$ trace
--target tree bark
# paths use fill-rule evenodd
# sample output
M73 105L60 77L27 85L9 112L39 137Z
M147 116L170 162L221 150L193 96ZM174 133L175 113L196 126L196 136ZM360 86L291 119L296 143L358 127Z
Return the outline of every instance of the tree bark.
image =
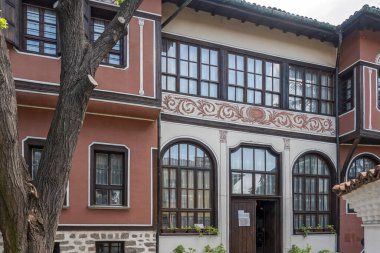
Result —
M143 0L127 0L122 3L119 11L99 39L92 44L87 41L83 27L82 1L74 0L61 0L54 3L57 11L60 30L62 55L61 60L60 91L57 104L41 159L36 179L32 182L24 160L21 155L17 125L17 108L15 87L6 43L3 35L0 30L0 229L3 236L5 253L17 253L45 253L52 252L54 247L54 239L58 224L59 217L63 204L73 156L91 94L97 83L93 77L101 61L124 34L134 12Z

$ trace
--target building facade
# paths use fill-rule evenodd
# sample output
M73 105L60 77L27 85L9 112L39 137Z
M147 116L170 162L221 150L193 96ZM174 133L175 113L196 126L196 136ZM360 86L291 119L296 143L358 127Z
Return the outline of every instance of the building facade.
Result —
M337 156L335 106L335 80L336 48L331 38L335 37L332 26L319 24L308 25L306 20L294 20L292 15L279 17L275 14L262 18L261 13L265 8L238 2L194 1L172 21L163 27L161 56L162 78L161 155L159 185L159 226L161 230L159 241L159 252L172 252L180 243L186 248L191 247L202 253L206 244L214 247L222 243L230 253L257 252L287 252L293 244L305 247L309 243L315 251L323 249L336 250L337 236L326 229L331 225L336 226L336 199L330 191L337 174ZM214 226L220 231L218 235L200 237L189 228L186 233L182 229L196 224L201 227ZM162 13L164 21L178 8L173 1L164 1ZM313 227L306 239L302 231L304 227Z
M144 1L130 22L127 35L120 40L107 56L97 71L95 78L99 84L90 101L73 159L67 191L65 204L62 211L56 236L56 252L152 252L156 249L155 209L156 161L158 145L158 118L160 111L158 80L159 73L157 51L157 38L160 28L161 2L153 0ZM54 1L24 0L26 1L3 1L3 7L10 26L7 32L9 43L9 51L16 85L18 108L19 134L23 154L33 177L35 176L58 96L60 77L60 53L56 14L53 8ZM90 41L94 41L114 16L118 8L110 1L83 1L84 6L85 34Z
M111 51L99 68L95 77L99 84L91 98L75 154L66 197L56 238L56 252L172 252L179 244L202 253L207 245L214 247L223 244L229 253L262 253L287 252L294 245L305 248L309 244L314 252L327 249L332 252L359 253L363 248L361 222L351 207L332 193L332 185L357 177L357 173L379 164L379 125L380 15L379 8L365 6L338 27L275 9L239 1L203 0L145 0L129 24L128 33ZM33 176L36 171L59 91L60 51L56 16L52 7L54 1L27 0L19 1L1 0L10 25L7 35L17 91L21 150ZM86 37L91 41L96 39L116 13L117 7L109 0L84 0L84 14Z

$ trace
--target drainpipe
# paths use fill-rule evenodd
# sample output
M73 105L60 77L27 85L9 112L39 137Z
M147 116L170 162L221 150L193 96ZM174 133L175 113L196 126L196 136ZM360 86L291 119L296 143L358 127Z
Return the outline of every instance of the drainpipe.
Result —
M161 111L158 117L158 123L157 121L158 127L157 126L158 131L157 156L157 172L156 176L157 176L156 180L157 184L156 188L157 194L156 199L157 197L156 208L156 253L159 253L159 241L160 225L159 220L160 222L160 206L161 196L160 192L161 182L160 178L161 178L160 168L161 160L160 156L161 152Z
M342 41L342 31L340 27L338 31L338 34L339 38L337 50L336 66L335 83L336 88L335 96L336 130L336 138L337 152L336 156L337 162L336 161L337 167L336 185L340 183L340 149L339 128L339 87L338 89L339 83L339 69L340 53ZM337 222L336 227L336 252L339 252L340 246L340 198L337 198L337 205L336 220Z

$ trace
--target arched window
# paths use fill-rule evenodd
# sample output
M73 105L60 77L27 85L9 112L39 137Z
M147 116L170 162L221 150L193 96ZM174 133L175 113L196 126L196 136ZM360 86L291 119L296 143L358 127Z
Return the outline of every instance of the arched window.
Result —
M347 175L347 180L353 179L357 177L360 172L366 171L375 167L379 162L374 156L368 155L363 155L356 157L352 162L348 170Z
M296 232L302 227L315 227L327 228L327 225L332 224L332 206L331 185L333 180L332 175L332 170L326 161L322 156L315 154L305 154L297 160L293 168L293 197L294 229Z
M214 213L215 209L214 200L214 181L215 165L208 152L202 147L196 144L189 142L179 142L164 150L164 154L162 159L161 174L161 228L177 228L193 226L197 224L205 226L215 226Z
M361 155L357 157L352 161L350 166L347 172L347 180L350 180L356 178L360 172L366 171L373 168L378 164L380 163L373 155L365 154L367 155ZM347 213L356 213L353 208L352 209L348 203L347 205Z
M245 146L231 152L230 159L231 180L232 194L235 195L271 195L277 196L279 193L279 189L278 185L279 181L278 175L279 167L279 160L277 155L267 148Z

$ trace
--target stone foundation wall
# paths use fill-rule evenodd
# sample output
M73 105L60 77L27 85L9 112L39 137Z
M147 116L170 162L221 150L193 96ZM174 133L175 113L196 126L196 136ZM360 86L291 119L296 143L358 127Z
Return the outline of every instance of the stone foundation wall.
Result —
M95 252L95 241L107 241L124 242L125 249L124 253L147 253L156 252L156 236L155 231L57 231L55 241L60 243L60 252L64 253L67 252L73 253L90 252ZM0 236L0 253L4 253L3 248L3 244L1 234Z

